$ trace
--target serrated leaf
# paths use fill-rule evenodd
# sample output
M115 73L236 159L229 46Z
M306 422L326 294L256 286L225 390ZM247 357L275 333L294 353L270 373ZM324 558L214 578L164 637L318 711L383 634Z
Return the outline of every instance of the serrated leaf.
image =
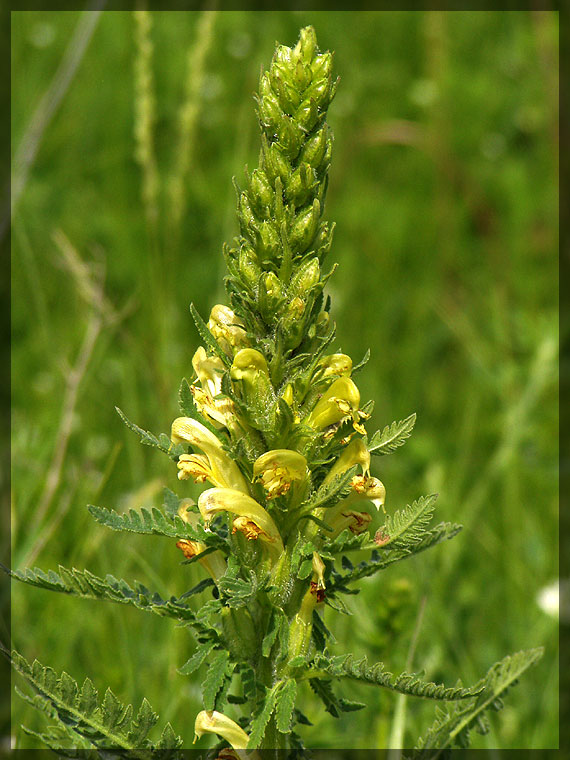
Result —
M509 655L491 667L486 676L480 683L481 691L474 699L457 704L454 708L436 711L436 719L430 728L418 741L412 758L434 760L441 755L443 750L455 746L465 748L470 744L469 732L473 728L485 729L487 720L485 712L493 707L519 679L528 668L535 665L542 656L544 649L540 647Z
M378 685L397 692L423 698L442 700L455 700L466 699L480 693L482 687L479 683L469 688L455 687L447 687L441 684L426 681L418 674L404 672L396 676L386 670L383 663L368 665L366 657L356 660L352 654L341 655L330 658L318 652L312 664L308 668L303 677L311 679L315 678L348 678Z
M190 675L200 668L214 648L214 643L208 642L197 648L193 655L189 659L182 667L178 669L178 672L183 675Z
M277 728L281 733L286 734L290 732L291 721L297 693L297 687L295 679L288 679L278 693L277 697L276 716Z
M252 721L247 749L253 749L257 748L266 728L268 722L275 708L276 703L277 693L282 686L283 682L279 681L266 694L261 708Z
M79 748L110 748L122 750L137 750L143 748L154 749L147 737L148 733L158 718L145 699L133 720L133 706L122 704L110 690L106 690L103 700L99 700L98 693L90 679L86 678L81 689L70 675L66 673L59 675L36 660L30 665L16 650L10 653L3 648L3 652L10 660L13 667L37 693L36 698L26 700L48 714L53 719L57 719L58 725L49 727L45 733L34 734L50 747L61 751L65 746ZM175 735L167 724L168 747L180 747L183 740Z
M165 434L161 434L161 439L157 438L153 433L146 431L128 419L119 407L114 407L126 426L138 435L142 444L156 448L170 456L176 457L184 450L179 447L171 443L169 437Z
M416 414L414 413L405 419L397 422L395 421L390 425L385 427L382 431L376 431L368 442L367 447L370 453L378 456L388 454L403 445L410 436L414 427L416 420Z
M221 348L194 306L192 302L190 305L190 311L196 326L197 330L205 344L210 347L215 354L221 359L225 366L229 368L231 366L231 362L228 356Z
M165 617L169 617L192 626L202 633L218 638L215 630L198 621L192 609L180 599L173 597L165 601L158 593L150 591L140 584L135 590L125 580L118 580L109 574L104 580L86 570L81 571L74 568L70 570L59 566L59 574L52 572L49 576L37 569L33 571L27 568L26 572L5 570L16 580L45 589L89 599L127 604Z
M216 697L222 686L227 674L229 659L229 654L226 650L222 650L213 657L208 668L203 685L203 702L205 710L214 710L216 702Z

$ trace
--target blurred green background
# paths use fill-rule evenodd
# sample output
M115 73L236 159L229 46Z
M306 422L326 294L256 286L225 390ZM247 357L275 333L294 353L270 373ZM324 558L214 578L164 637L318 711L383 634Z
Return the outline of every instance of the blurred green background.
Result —
M119 509L160 503L163 485L190 495L194 486L177 483L175 466L159 453L141 446L113 411L116 404L145 429L167 432L177 412L177 390L199 342L187 308L192 300L204 316L223 298L221 244L236 235L234 177L257 165L258 136L253 97L261 66L268 66L276 41L292 45L300 27L313 23L322 49L333 49L341 82L329 116L335 135L326 217L338 223L330 259L340 266L329 287L340 347L358 361L370 346L373 358L358 379L363 398L377 401L369 432L417 411L416 432L403 449L372 464L387 488L390 511L426 492L439 492L438 517L465 524L457 538L365 582L359 596L348 599L355 616L339 619L328 610L326 620L338 639L337 653L348 649L385 662L391 671L404 670L420 609L419 637L412 665L434 680L473 682L507 652L544 644L545 658L511 694L486 737L475 737L476 747L535 748L558 746L558 622L539 603L541 590L557 579L557 185L558 21L556 13L498 12L154 12L148 29L129 12L12 12L13 260L13 394L12 567L68 565L141 582L165 595L182 593L201 578L200 568L180 565L180 553L167 539L110 533L92 521L86 503ZM144 695L190 746L195 713L200 709L198 683L175 672L193 652L193 638L169 622L119 605L82 601L16 585L12 589L12 643L27 657L112 689L124 701L138 703ZM392 693L354 685L348 696L370 702L370 708L334 721L307 690L300 705L315 723L304 734L309 747L386 747L396 706ZM38 746L20 727L40 728L43 719L14 696L12 722L15 747ZM433 703L408 700L404 744L409 747L433 718Z

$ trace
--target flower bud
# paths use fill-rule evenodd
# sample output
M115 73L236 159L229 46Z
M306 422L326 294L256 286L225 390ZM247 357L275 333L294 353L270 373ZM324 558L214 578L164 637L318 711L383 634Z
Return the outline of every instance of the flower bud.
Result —
M299 125L305 129L308 134L314 127L319 119L319 112L317 104L313 98L304 98L295 113L295 119Z
M301 163L291 176L285 191L286 198L295 203L296 207L302 206L306 201L318 182L314 170L306 163Z
M284 341L284 349L291 349L295 348L299 345L303 338L305 326L305 321L304 317L306 302L298 296L295 296L289 303L281 321L281 325Z
M257 169L252 172L249 185L249 193L251 202L255 210L259 216L265 219L271 215L274 199L274 192L265 173L261 169Z
M239 251L238 264L239 273L241 277L249 286L253 290L257 284L261 271L261 270L256 260L254 249L247 245L243 245Z
M322 78L329 78L332 76L333 58L333 54L327 51L325 53L317 55L311 65L313 80L316 80Z
M281 247L281 239L277 228L272 220L268 220L262 222L255 227L253 231L258 256L261 262L277 260Z
M294 160L299 153L303 140L303 132L301 128L290 116L284 115L280 121L277 132L278 136L278 143L281 149L290 160Z
M312 26L307 26L300 31L299 41L297 43L292 53L293 57L307 64L311 64L315 55L317 47L317 41L315 31ZM317 55L317 59L323 57Z
M267 94L262 94L259 103L258 115L263 126L270 131L274 133L284 115L277 98L271 89Z
M328 127L325 123L305 144L300 155L300 160L307 163L317 170L320 168L326 153L327 144L330 140Z
M254 478L260 480L269 500L285 494L289 491L294 481L306 481L308 476L307 461L305 457L296 451L285 449L267 451L255 461L253 469Z
M316 429L322 429L345 420L351 417L354 419L360 403L360 394L357 387L349 377L341 377L334 381L318 402L306 421L307 424Z
M320 219L321 212L319 200L315 199L311 207L295 218L289 237L289 242L294 253L303 253L309 246L312 242L316 234Z
M300 95L297 89L291 85L288 79L290 75L288 71L282 66L276 64L271 67L269 74L272 88L277 96L280 106L286 114L292 114L298 106L300 102Z
M258 301L260 313L267 324L271 324L276 315L276 313L283 300L283 291L281 283L278 277L272 271L261 275L259 282L258 293Z
M307 87L311 80L312 76L312 71L310 66L298 59L293 72L295 83L299 90L303 91Z
M267 175L273 187L275 186L276 177L280 177L285 187L287 186L290 173L290 169L289 165L285 159L278 144L274 142L270 145L267 141L266 137L262 134L262 160L263 168Z
M258 221L251 207L247 193L242 192L239 197L237 214L241 232L244 235L248 234L251 235L251 231L257 227Z
M234 749L246 749L249 740L249 736L237 723L227 716L217 711L201 711L196 717L194 730L195 734L194 742L206 733L214 733L226 740Z
M315 257L304 263L297 271L291 279L289 287L291 292L297 295L306 295L320 282L320 268L318 259Z

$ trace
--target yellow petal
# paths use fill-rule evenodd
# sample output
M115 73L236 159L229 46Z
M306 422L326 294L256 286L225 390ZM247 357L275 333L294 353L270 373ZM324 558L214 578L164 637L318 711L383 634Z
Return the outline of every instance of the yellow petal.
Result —
M361 466L363 473L368 474L370 465L370 454L361 438L351 440L329 472L324 480L325 484L330 482L337 476L345 472L353 466L357 464Z
M272 544L279 552L283 551L283 544L277 527L267 511L253 499L242 492L231 488L211 488L201 494L198 500L198 506L204 520L207 525L218 512L226 511L237 516L244 516L254 523L260 530L259 537L268 544Z
M195 722L195 737L194 742L206 733L215 733L223 738L235 749L246 749L249 740L249 736L237 723L227 716L217 711L201 711L197 716Z

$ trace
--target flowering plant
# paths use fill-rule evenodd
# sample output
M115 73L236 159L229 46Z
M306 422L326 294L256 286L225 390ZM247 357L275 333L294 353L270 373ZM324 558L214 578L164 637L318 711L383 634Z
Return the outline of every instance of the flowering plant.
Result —
M501 708L501 696L542 653L538 648L507 657L472 687L437 685L414 673L391 674L382 663L371 664L348 653L334 654L323 611L347 612L343 599L360 580L456 536L461 526L448 523L432 524L436 495L425 496L400 510L386 512L386 486L372 473L372 461L399 448L413 432L415 414L369 435L365 427L373 402L363 403L353 377L367 363L368 355L356 366L349 355L333 351L335 329L324 287L335 269L324 270L335 227L322 219L333 143L325 115L337 88L331 53L318 51L314 29L306 27L294 48L278 46L269 70L261 75L257 105L261 135L260 162L238 193L239 236L233 247L226 247L228 305L214 305L206 323L192 305L192 314L203 343L192 355L193 382L183 381L179 391L180 415L172 423L170 436L153 436L122 416L143 442L168 454L180 480L209 484L196 501L166 489L163 508L119 513L90 505L94 520L112 529L165 536L175 542L186 563L199 562L206 572L202 581L179 598L164 599L144 587L75 570L11 572L24 583L80 596L126 603L178 621L193 631L198 645L179 673L192 677L203 667L203 709L195 718L195 737L214 733L221 741L219 758L262 749L303 749L298 727L309 720L297 705L305 684L316 693L332 716L366 707L336 694L336 683L350 678L404 694L436 700L446 706L416 745L423 752L468 744L470 728L486 731L485 710ZM73 680L11 652L12 664L38 692L32 703L56 722L39 738L50 747L174 750L183 744L168 723L157 741L148 737L157 717L145 700L136 715L108 690L102 702L88 679L80 690ZM196 610L189 598L210 588L213 596ZM366 557L355 566L348 557L355 551Z

